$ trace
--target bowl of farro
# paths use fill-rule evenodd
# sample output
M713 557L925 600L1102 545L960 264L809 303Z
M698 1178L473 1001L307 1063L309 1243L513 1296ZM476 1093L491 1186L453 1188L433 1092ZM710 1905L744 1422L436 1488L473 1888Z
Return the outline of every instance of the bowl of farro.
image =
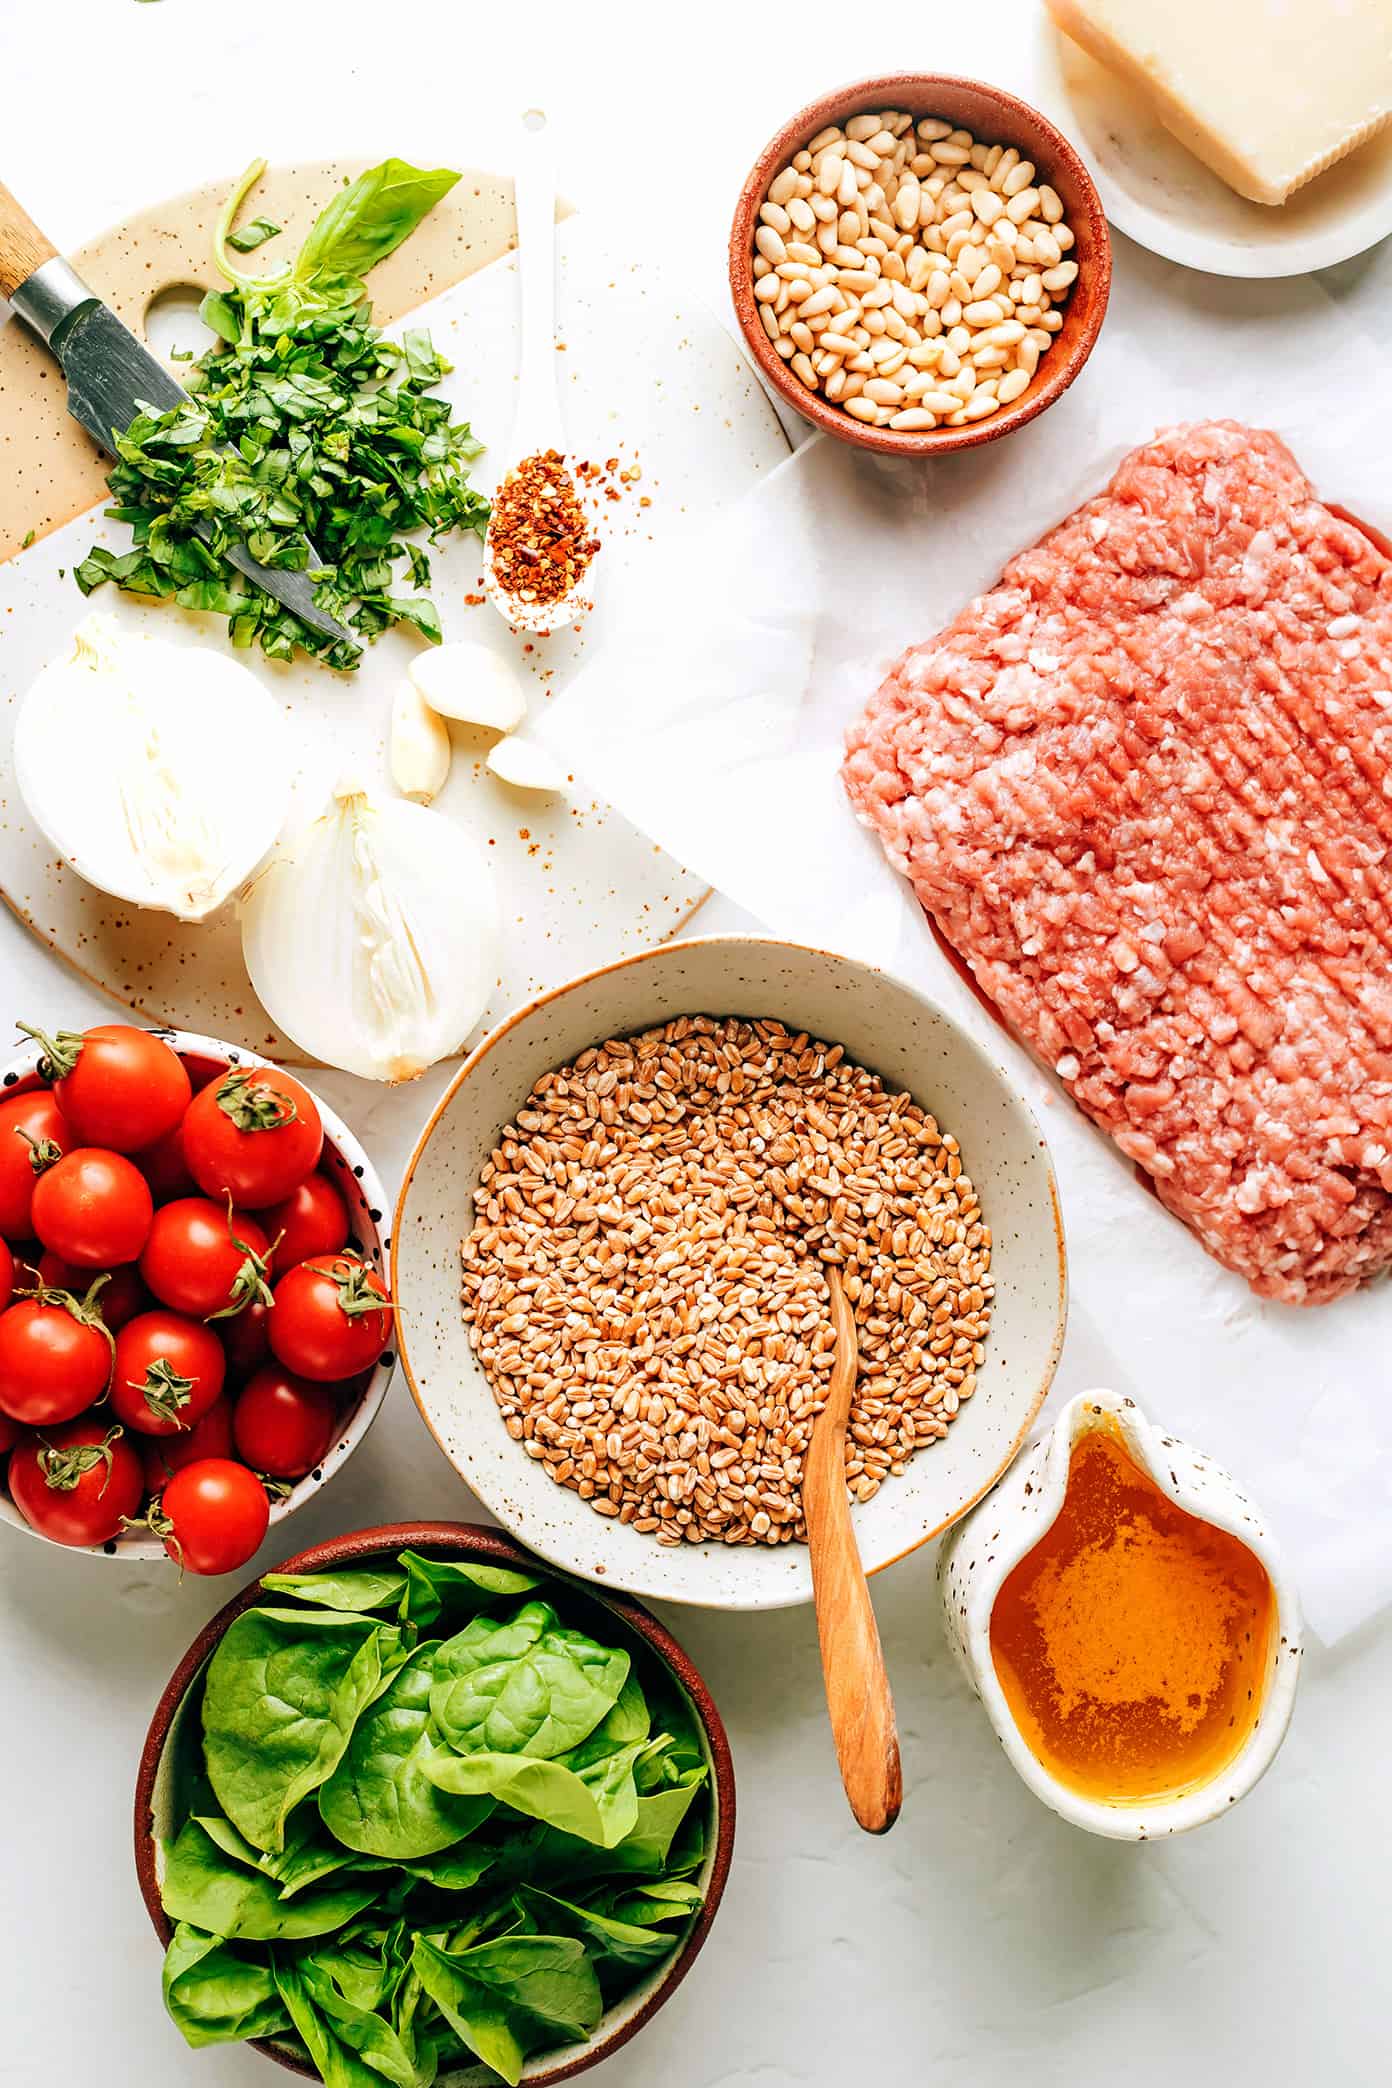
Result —
M1040 1128L1004 1070L945 1013L907 984L846 956L762 937L716 936L668 943L572 981L513 1012L465 1061L424 1129L406 1171L393 1225L392 1264L400 1358L423 1418L464 1481L515 1536L563 1569L653 1597L731 1608L780 1607L811 1599L811 1575L801 1515L801 1466L834 1350L823 1266L838 1262L859 1323L860 1368L849 1430L847 1472L861 1554L873 1573L938 1534L989 1491L1020 1449L1050 1385L1065 1330L1066 1263L1053 1169Z

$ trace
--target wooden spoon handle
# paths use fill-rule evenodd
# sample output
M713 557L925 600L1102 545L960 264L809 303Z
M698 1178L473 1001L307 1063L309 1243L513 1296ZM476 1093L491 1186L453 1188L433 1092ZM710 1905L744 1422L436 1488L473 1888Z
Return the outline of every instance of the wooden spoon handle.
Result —
M828 1407L818 1419L805 1463L804 1495L819 1639L830 1720L845 1793L857 1822L868 1833L883 1834L895 1823L902 1805L902 1774L893 1702L867 1581L859 1558L844 1475L845 1428L856 1365L856 1329L835 1268L827 1271L838 1338L837 1357Z
M45 262L55 257L56 249L27 214L8 189L0 183L0 294L7 298Z

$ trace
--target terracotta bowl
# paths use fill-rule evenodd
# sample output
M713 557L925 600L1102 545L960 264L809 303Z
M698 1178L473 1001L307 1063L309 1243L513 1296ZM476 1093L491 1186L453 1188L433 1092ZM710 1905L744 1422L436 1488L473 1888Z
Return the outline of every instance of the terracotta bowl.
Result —
M323 1125L324 1143L320 1166L341 1193L349 1212L350 1243L375 1270L384 1269L386 1192L365 1151L335 1112L310 1088ZM366 1378L356 1398L340 1413L338 1430L324 1459L283 1497L271 1502L270 1528L289 1518L335 1476L363 1439L379 1410L396 1366L394 1348L389 1348ZM269 1066L271 1062L242 1047L195 1033L159 1028L151 1032L165 1039L185 1061L195 1093L229 1065ZM90 1557L148 1561L167 1558L160 1538L135 1529L87 1550ZM0 1100L38 1087L41 1047L35 1044L14 1055L0 1071ZM51 1542L22 1518L0 1482L0 1520L44 1542Z
M1077 377L1095 344L1107 305L1111 272L1111 248L1104 210L1092 178L1072 145L1041 113L1008 92L985 83L949 75L903 73L864 80L826 94L794 115L765 146L741 189L730 234L729 277L735 309L751 354L777 397L827 434L880 454L926 457L992 442L1025 425L1058 399ZM952 121L984 141L1016 146L1058 194L1077 243L1071 253L1080 271L1062 308L1064 324L1040 362L1037 376L1018 400L979 422L914 432L865 425L801 384L773 348L759 320L752 267L753 243L759 209L776 174L822 129L858 113L891 108Z
M977 1391L940 1439L852 1512L866 1570L876 1572L942 1531L994 1485L1022 1445L1053 1377L1065 1323L1065 1256L1052 1167L1040 1128L1004 1070L942 1011L909 986L857 960L769 938L729 935L671 942L575 980L516 1011L475 1049L439 1102L408 1164L393 1226L392 1267L402 1365L424 1418L461 1477L515 1536L568 1571L648 1596L730 1609L776 1608L812 1599L810 1563L805 1545L658 1544L654 1538L597 1513L575 1491L556 1484L507 1434L459 1313L459 1247L482 1166L538 1078L592 1045L687 1013L768 1017L845 1047L850 1055L931 1110L956 1133L992 1232L996 1301Z
M709 1775L711 1826L706 1859L699 1878L705 1897L672 1954L607 2011L590 2042L533 2055L521 2077L532 2088L564 2081L592 2068L627 2043L675 1992L704 1944L720 1903L730 1869L735 1827L735 1785L732 1758L723 1722L702 1678L683 1649L651 1612L627 1596L564 1579L568 1608L592 1605L606 1614L595 1626L615 1623L660 1663L688 1703L702 1735ZM156 1707L141 1755L134 1804L134 1853L141 1894L161 1944L168 1944L172 1929L161 1904L162 1843L178 1827L180 1800L197 1737L198 1684L207 1662L232 1621L262 1598L258 1577L206 1624L178 1665ZM409 1549L436 1556L549 1573L539 1560L497 1530L470 1524L427 1522L385 1525L333 1538L284 1561L275 1571L303 1573L367 1565ZM290 2071L318 2080L318 2072L293 2045L255 2039L254 2048ZM480 2065L441 2073L436 2088L490 2088L498 2076Z

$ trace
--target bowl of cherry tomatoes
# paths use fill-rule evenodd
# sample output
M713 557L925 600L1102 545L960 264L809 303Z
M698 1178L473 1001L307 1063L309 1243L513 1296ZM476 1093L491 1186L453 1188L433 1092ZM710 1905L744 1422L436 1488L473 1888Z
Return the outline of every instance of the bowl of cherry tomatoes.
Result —
M376 1416L394 1368L395 1345L380 1226L387 1199L370 1161L343 1122L296 1077L245 1049L195 1034L112 1023L34 1038L0 1073L0 1519L43 1539L114 1558L172 1558L193 1573L231 1572L346 1462Z

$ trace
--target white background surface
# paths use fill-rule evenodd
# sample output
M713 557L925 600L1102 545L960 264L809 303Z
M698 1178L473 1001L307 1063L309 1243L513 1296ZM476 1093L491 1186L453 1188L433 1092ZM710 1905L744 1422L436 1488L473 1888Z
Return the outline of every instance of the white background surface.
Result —
M710 1943L679 1995L636 2044L594 2078L617 2088L837 2088L844 2082L1092 2085L1366 2084L1385 2080L1392 1804L1384 1762L1392 1704L1392 1627L1388 1620L1309 1662L1291 1739L1268 1781L1230 1817L1184 1842L1139 1849L1087 1840L1036 1805L1005 1765L942 1647L928 1553L875 1584L901 1720L907 1791L903 1821L884 1844L859 1838L845 1813L825 1728L810 1611L758 1619L671 1613L724 1710L736 1754L742 1816L730 1889ZM1033 0L999 0L987 20L902 9L899 28L813 0L796 9L526 6L488 12L437 0L389 9L356 0L62 0L0 4L0 170L61 246L165 192L239 167L253 154L398 153L424 161L500 160L512 112L542 102L559 122L565 186L584 208L634 216L635 236L663 238L714 300L722 296L724 234L736 182L786 112L840 78L896 66L971 71L1029 91L1023 51ZM0 1679L5 1714L0 2081L136 2088L253 2088L274 2078L255 2054L186 2052L158 2004L158 1957L130 1871L129 1802L139 1744L155 1695L198 1625L230 1591L147 1568L105 1569L3 1532ZM466 1515L469 1506L398 1383L371 1438L330 1494L295 1522L295 1544L397 1515ZM4 1008L69 1027L109 1012L0 915ZM408 1093L381 1097L338 1075L322 1082L392 1182L444 1073ZM1386 249L1325 279L1375 329L1392 310L1392 257ZM1070 1392L1087 1381L1086 1327L1124 1314L1124 1300L1089 1295L1086 1259L1074 1252L1079 1324L1059 1381ZM1355 381L1333 343L1324 381ZM735 925L733 909L714 907L708 925Z

